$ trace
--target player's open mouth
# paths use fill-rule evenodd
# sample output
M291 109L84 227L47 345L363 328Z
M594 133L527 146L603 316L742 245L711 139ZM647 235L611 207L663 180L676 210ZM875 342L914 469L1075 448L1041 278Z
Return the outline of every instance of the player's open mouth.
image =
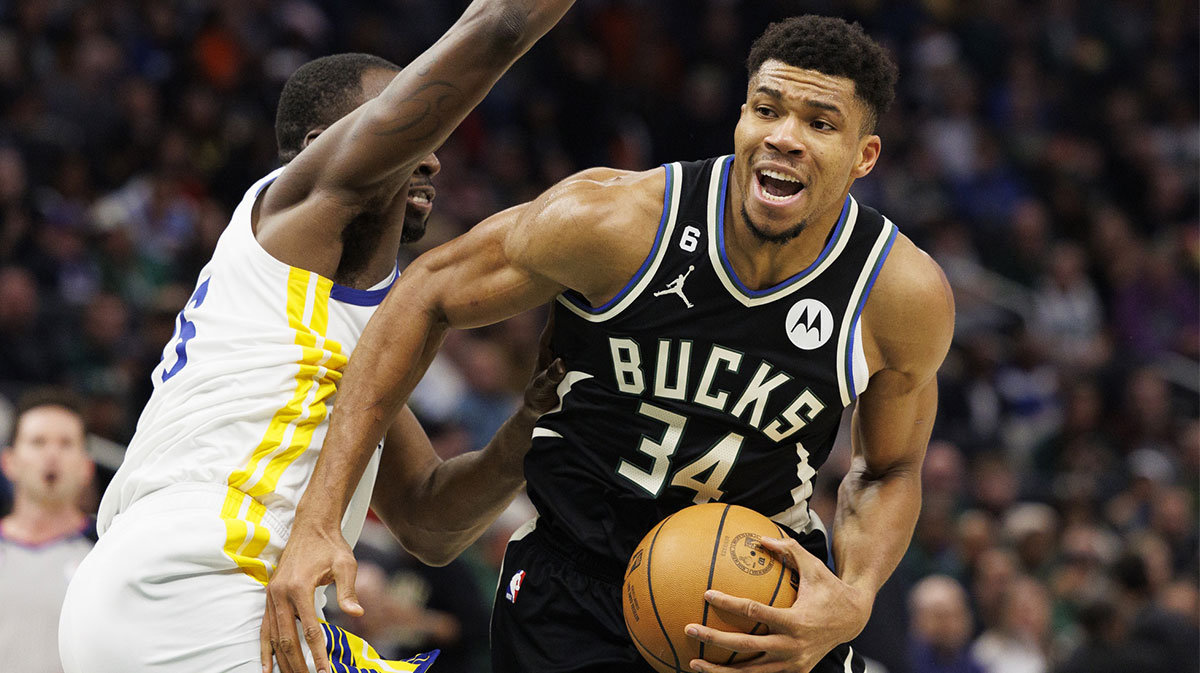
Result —
M771 205L788 205L796 200L806 187L798 178L773 169L765 168L755 171L755 190L760 199Z
M431 187L410 188L407 201L408 205L423 212L430 212L435 196L435 190Z

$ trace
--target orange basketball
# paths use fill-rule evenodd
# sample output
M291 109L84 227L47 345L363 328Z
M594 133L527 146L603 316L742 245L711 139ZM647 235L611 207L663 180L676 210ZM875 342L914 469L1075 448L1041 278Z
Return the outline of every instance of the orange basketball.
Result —
M622 598L625 623L635 645L647 662L659 673L681 673L690 671L689 663L694 657L725 665L752 658L757 652L737 653L691 639L683 632L686 625L694 622L725 631L764 634L767 626L711 607L702 596L709 588L777 607L790 607L797 597L797 574L759 545L758 540L763 537L783 538L786 534L771 520L748 508L720 503L709 503L686 508L665 518L644 537L630 558L625 575Z

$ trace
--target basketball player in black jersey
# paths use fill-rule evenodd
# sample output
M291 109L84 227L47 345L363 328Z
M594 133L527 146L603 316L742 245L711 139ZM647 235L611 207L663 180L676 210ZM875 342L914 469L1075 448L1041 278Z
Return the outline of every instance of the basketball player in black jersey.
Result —
M621 572L638 539L661 518L693 503L715 500L752 507L787 527L789 538L763 544L800 570L799 600L785 610L710 591L709 603L767 624L770 635L735 634L690 624L687 635L731 650L765 653L751 662L729 666L699 661L666 661L679 671L862 671L863 665L846 644L866 625L875 595L907 549L920 507L920 469L937 407L936 372L950 345L954 313L952 295L938 266L882 216L848 195L854 181L872 171L882 146L873 128L893 97L894 65L860 29L837 19L805 16L772 25L751 49L747 98L735 131L735 155L638 172L593 168L556 185L534 201L502 212L411 265L365 331L347 371L331 428L276 578L285 571L296 596L310 595L317 582L353 583L353 562L337 528L351 490L385 424L418 381L448 328L485 325L555 299L553 351L568 363L558 407L540 418L524 467L528 490L540 516L509 544L493 614L493 664L497 673L648 671L624 629L620 600ZM853 466L841 485L829 559L825 528L807 506L814 475L832 446L842 409L855 403L852 426Z

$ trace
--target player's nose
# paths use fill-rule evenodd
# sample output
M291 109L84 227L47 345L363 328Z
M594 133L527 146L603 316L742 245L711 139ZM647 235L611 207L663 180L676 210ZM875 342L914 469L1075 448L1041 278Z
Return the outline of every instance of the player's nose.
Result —
M417 171L420 174L431 177L440 172L441 166L440 162L435 153L431 152L422 159L418 166Z
M779 153L799 156L804 154L805 146L800 134L799 122L793 117L789 116L778 121L764 140L767 147Z

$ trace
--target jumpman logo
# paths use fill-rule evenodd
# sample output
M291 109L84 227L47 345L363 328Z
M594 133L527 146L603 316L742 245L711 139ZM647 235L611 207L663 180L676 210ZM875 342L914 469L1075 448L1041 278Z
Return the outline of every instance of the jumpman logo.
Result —
M668 284L666 288L654 293L655 297L667 294L677 294L684 302L687 308L692 309L693 305L683 293L683 284L687 277L694 270L694 266L690 265L688 271L680 275Z

